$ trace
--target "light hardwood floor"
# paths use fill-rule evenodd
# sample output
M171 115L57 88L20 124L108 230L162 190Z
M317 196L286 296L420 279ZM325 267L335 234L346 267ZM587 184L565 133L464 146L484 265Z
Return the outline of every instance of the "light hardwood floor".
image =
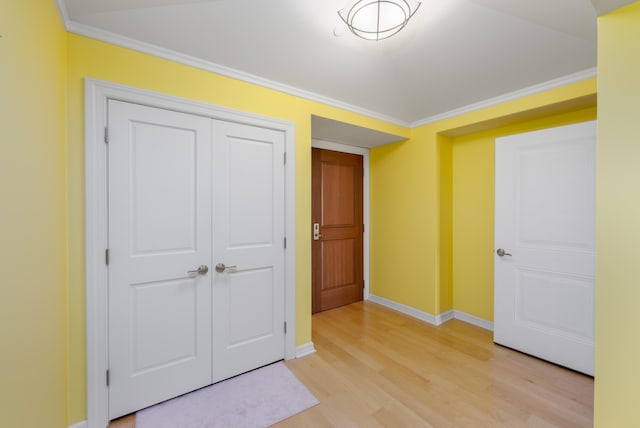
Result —
M451 427L592 427L594 379L493 344L491 332L456 320L435 327L373 303L361 302L313 315L313 341L318 353L285 363L319 400L320 404L280 423L276 427ZM110 428L135 428L134 416L130 416L110 423Z

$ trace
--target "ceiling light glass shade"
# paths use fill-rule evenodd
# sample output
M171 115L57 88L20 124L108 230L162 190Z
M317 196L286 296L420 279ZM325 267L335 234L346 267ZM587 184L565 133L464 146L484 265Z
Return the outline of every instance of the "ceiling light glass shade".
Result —
M339 15L353 33L359 37L369 40L379 40L387 38L401 31L407 24L409 20L417 10L421 3L417 1L409 0L357 0L338 12Z

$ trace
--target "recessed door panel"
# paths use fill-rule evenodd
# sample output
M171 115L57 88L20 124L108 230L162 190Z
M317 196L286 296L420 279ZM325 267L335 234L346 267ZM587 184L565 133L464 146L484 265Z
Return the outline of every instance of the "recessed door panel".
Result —
M588 311L580 309L594 307L594 287L593 278L573 275L552 273L525 269L519 269L516 287L515 321L523 326L559 336L563 336L570 340L581 339L588 341L594 341L592 319ZM566 301L574 302L568 307L563 306Z
M273 179L274 171L274 148L271 141L259 141L234 136L228 138L225 142L228 155L227 162L227 169L229 173L228 186L228 194L229 244L231 248L236 248L248 246L272 246L274 237L274 183ZM260 215L249 215L255 213Z
M356 275L355 271L356 263L356 248L357 244L355 239L342 239L338 240L326 240L321 243L322 249L322 260L333 269L327 269L322 272L323 277L322 286L323 291L350 285L356 281Z
M229 287L229 294L228 298L230 318L228 322L229 328L229 347L240 346L253 341L267 339L274 334L274 318L273 305L264 303L273 302L274 296L273 268L249 270L228 274ZM235 320L241 320L241 322L232 322Z
M592 251L595 249L595 197L594 186L595 152L592 145L579 138L554 143L553 147L528 146L519 149L517 162L520 170L516 189L518 229L518 241L523 245L531 245L552 248L580 249ZM571 201L572 210L565 209L566 201Z
M133 284L130 288L132 305L130 314L132 325L130 341L132 349L132 374L136 376L166 366L180 364L188 360L197 358L198 352L197 336L198 332L198 301L197 288L193 279L178 279L142 284ZM168 301L172 302L170 311L165 305ZM158 335L163 339L158 341Z
M321 191L321 223L325 226L351 226L355 224L357 212L356 191L354 184L354 177L355 173L353 165L346 165L330 163L327 162L320 165L322 175L323 179Z
M196 243L196 201L197 153L196 149L197 137L193 129L176 128L160 124L136 121L130 121L130 158L132 251L136 255L145 255L181 251L194 251Z

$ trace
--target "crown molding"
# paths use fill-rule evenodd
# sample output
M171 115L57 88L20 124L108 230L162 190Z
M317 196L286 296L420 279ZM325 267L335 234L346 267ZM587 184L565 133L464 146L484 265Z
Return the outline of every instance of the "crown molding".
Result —
M400 126L409 127L409 122L347 103L309 91L284 84L198 58L127 37L70 20L67 20L65 26L69 32L98 40L186 65L235 79L284 93L327 105ZM63 0L55 0L59 3L63 3Z
M534 85L475 103L417 121L410 123L409 127L414 128L475 111L539 93L598 76L596 67L574 73L542 83Z
M71 22L64 0L54 0L62 20L64 26L67 31L69 31L69 23Z
M412 129L418 127L510 101L598 76L595 67L491 98L419 120L411 122L387 115L292 86L284 84L258 76L178 52L73 21L69 17L64 0L55 0L58 9L67 31L76 34L119 46L221 75L305 99L397 125Z

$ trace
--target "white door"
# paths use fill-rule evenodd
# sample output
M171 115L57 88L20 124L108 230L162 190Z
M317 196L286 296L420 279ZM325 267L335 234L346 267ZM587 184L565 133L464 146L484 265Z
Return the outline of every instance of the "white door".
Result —
M109 281L109 415L111 419L284 358L284 136L282 132L111 100L108 108ZM219 273L215 269L217 262L228 266Z
M587 122L496 139L495 271L494 341L498 343L593 376L594 346L595 243L595 194L596 122Z
M109 417L114 418L211 383L211 274L187 274L201 266L211 266L211 123L209 119L123 102L109 101L109 133L108 158L109 190Z
M226 122L216 121L213 127L215 169L213 173L213 215L214 257L213 316L214 335L213 382L224 379L283 358L284 348L284 132Z

